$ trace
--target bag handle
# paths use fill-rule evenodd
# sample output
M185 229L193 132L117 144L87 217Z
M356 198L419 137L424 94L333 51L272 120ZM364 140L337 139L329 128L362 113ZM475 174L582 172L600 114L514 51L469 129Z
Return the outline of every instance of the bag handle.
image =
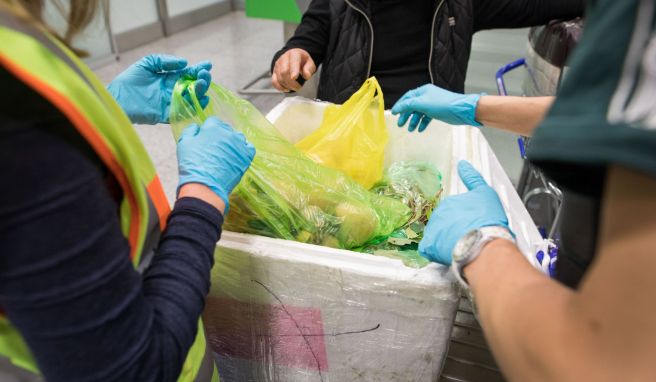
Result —
M207 119L207 115L197 96L195 86L196 80L188 75L184 75L175 83L172 93L172 99L178 97L186 102L193 110L196 115L203 121Z

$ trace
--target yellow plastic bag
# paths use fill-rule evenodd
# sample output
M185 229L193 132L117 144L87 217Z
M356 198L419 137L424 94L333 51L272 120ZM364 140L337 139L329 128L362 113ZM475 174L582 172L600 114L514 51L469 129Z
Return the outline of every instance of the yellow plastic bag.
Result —
M366 81L360 89L348 100L342 105L331 105L326 108L321 126L314 132L295 145L317 163L341 171L368 189L383 177L384 153L389 137L384 118L384 103L382 91L374 76Z

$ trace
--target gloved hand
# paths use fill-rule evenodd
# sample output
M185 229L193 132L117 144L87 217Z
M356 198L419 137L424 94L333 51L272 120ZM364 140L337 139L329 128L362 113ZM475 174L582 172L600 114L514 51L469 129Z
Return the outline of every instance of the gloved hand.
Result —
M469 192L449 197L440 202L437 208L432 214L424 232L424 236L419 245L419 251L422 256L430 260L445 265L450 265L452 260L452 252L457 242L470 231L488 226L500 226L509 230L507 217L497 193L488 185L478 171L468 161L459 161L458 166L459 175Z
M168 123L172 91L175 84L183 75L188 75L197 80L195 84L196 92L203 107L207 106L209 99L205 95L211 82L211 76L209 72L212 66L210 62L204 61L194 66L187 66L187 60L169 55L150 55L141 59L129 67L115 78L108 86L108 90L126 113L133 123L147 124Z
M182 185L189 183L199 183L208 187L218 195L225 203L227 213L230 194L240 181L243 175L249 167L255 155L255 148L249 143L241 132L236 132L231 126L215 117L209 117L200 128L197 124L190 125L183 131L178 140L177 150L179 174L179 180L178 191Z
M451 92L440 88L432 84L428 84L409 91L402 96L395 104L391 110L393 115L400 115L398 122L398 127L403 127L410 118L408 130L412 132L419 126L418 132L423 132L426 128L432 119L438 119L453 125L470 125L480 127L480 123L476 121L476 108L481 95L477 94L473 94L465 95Z

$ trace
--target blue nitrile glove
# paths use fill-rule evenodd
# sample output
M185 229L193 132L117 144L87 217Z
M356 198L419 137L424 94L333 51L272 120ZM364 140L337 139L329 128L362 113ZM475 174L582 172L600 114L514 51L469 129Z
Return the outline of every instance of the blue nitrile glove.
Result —
M209 117L200 128L197 124L192 124L185 129L180 136L177 147L179 178L178 192L182 185L189 183L199 183L208 187L218 195L226 204L226 214L228 210L229 195L240 181L243 175L249 167L255 155L255 148L249 143L241 132L236 132L231 126L215 117Z
M133 64L115 78L108 86L108 90L126 113L133 123L147 124L168 123L172 91L175 84L183 75L188 75L197 80L195 86L201 104L204 108L210 100L205 95L211 82L211 76L209 72L212 66L210 62L204 61L194 66L187 66L187 60L179 57L158 54L146 56Z
M445 198L432 213L430 220L424 232L424 236L419 245L419 251L422 256L430 260L446 265L450 265L452 260L452 252L457 242L470 231L488 226L500 226L509 230L507 218L500 200L497 194L486 182L477 170L468 161L459 161L458 166L459 175L469 192Z
M481 95L479 94L471 94L465 95L451 92L430 84L409 91L402 96L395 104L392 109L392 114L396 115L400 114L398 121L398 126L403 127L410 118L408 130L412 132L419 126L418 132L423 132L426 128L432 119L437 119L453 125L470 125L480 127L480 123L476 121L476 107Z

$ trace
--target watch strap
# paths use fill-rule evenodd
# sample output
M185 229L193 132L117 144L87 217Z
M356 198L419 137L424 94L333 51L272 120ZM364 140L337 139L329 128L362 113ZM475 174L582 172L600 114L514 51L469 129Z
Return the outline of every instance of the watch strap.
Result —
M469 285L463 272L464 267L480 256L485 245L494 240L499 239L504 239L516 243L515 238L507 228L500 226L489 226L481 228L469 233L468 235L473 234L477 235L475 242L462 254L454 254L452 264L452 270L458 280L463 287L469 289Z

